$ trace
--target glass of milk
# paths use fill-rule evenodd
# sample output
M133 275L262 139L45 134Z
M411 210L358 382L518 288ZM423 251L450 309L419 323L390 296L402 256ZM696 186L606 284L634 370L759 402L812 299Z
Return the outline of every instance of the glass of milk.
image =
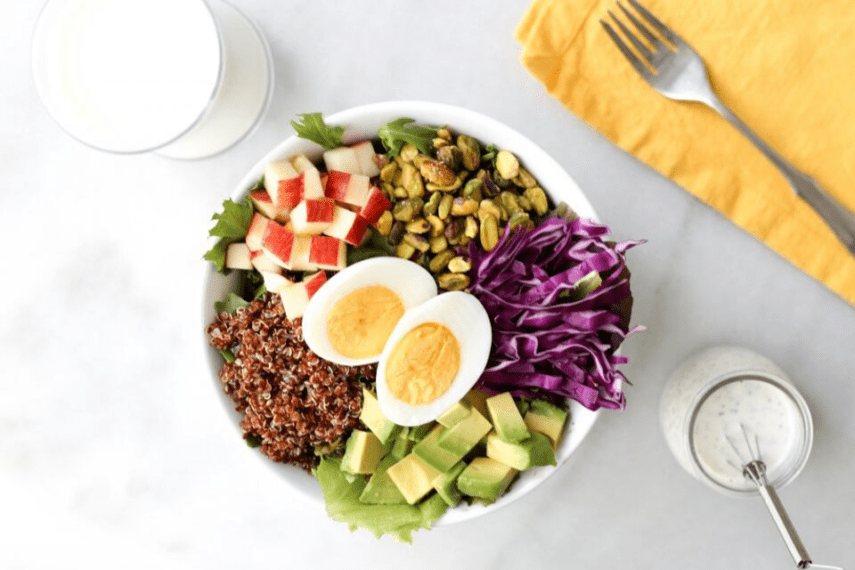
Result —
M45 107L61 128L78 140L100 150L118 153L154 152L164 156L183 159L203 158L226 150L254 130L269 105L273 87L273 66L269 48L259 29L234 7L221 0L49 0L40 14L33 37L32 58L34 82Z
M785 373L767 358L750 350L734 346L717 346L700 351L678 367L669 379L663 393L660 410L661 427L667 443L678 463L695 478L722 493L731 496L748 496L757 492L757 486L743 476L742 468L753 456L749 448L759 447L760 457L766 465L768 485L777 488L785 486L799 474L806 463L812 445L813 427L811 415L806 403Z

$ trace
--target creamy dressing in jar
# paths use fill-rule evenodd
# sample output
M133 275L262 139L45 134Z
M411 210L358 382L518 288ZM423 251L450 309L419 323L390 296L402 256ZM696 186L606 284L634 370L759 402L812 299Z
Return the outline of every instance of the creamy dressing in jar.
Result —
M682 467L697 479L725 494L744 496L756 492L757 487L743 477L742 465L752 459L748 441L754 450L758 445L761 458L766 463L768 483L779 488L794 479L806 462L812 442L812 421L807 405L782 371L765 357L741 347L719 346L700 352L683 363L670 378L663 393L660 416L664 436L675 458Z

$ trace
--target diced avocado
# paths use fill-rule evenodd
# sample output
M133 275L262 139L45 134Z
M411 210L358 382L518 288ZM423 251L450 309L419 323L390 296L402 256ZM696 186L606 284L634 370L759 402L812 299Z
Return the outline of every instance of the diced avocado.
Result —
M533 400L530 405L530 409L525 415L524 420L529 430L535 432L543 433L548 437L554 450L556 449L563 433L568 416L568 412L549 402L544 400Z
M439 472L444 472L450 470L466 453L456 453L452 450L445 449L439 445L439 440L447 429L438 424L423 440L414 445L412 452L429 465Z
M537 466L556 465L556 458L550 441L546 435L534 431L529 438L517 443L507 442L495 432L487 436L487 456L521 471Z
M388 452L389 455L399 460L408 454L411 450L413 442L409 438L409 427L404 427L395 437L392 441L392 445Z
M422 440L433 428L436 425L435 422L430 422L418 426L414 426L410 428L408 437L410 441L417 442Z
M518 473L516 469L488 457L475 457L458 477L457 484L459 491L466 495L491 501L497 499L508 487Z
M445 430L440 436L438 440L439 447L445 449L461 459L470 451L491 431L492 427L489 421L473 406L468 416L450 428Z
M529 437L529 431L517 406L513 398L510 393L507 392L490 397L485 401L488 409L490 419L499 437L508 442L514 443L522 441Z
M379 463L368 481L359 498L360 502L368 504L403 504L407 503L406 499L387 473L388 468L398 461L393 456L386 456Z
M387 473L406 499L409 504L414 504L433 489L433 480L441 473L425 463L417 456L411 453L387 469Z
M378 438L371 432L359 430L354 430L348 439L344 455L342 459L341 468L345 472L353 474L369 474L373 472L385 452L385 448Z
M464 397L464 401L468 403L482 414L486 419L489 415L486 404L486 400L490 395L478 389L471 389Z
M447 428L451 427L468 416L472 405L465 401L460 401L453 405L452 407L437 418L438 423Z
M360 419L377 437L381 442L385 444L396 434L400 427L388 420L382 413L378 402L375 395L369 390L363 387L363 401Z
M425 527L429 529L434 521L435 521L448 510L449 505L437 494L428 497L423 501L417 505L418 508L421 513L423 521L425 521Z
M456 506L462 500L462 495L457 487L457 480L460 474L466 467L466 462L460 461L449 470L439 475L433 482L433 486L445 502L450 506Z

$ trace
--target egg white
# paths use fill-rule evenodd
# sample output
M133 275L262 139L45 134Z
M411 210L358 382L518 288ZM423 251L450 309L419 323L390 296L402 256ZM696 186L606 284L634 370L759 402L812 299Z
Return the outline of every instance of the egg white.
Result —
M328 318L333 307L343 298L356 290L371 286L383 286L394 292L400 299L403 304L405 312L437 296L437 287L433 276L423 267L411 261L394 257L377 257L358 262L338 272L322 285L309 301L304 312L302 326L304 340L310 349L323 359L342 365L354 366L378 362L380 355L361 358L353 358L343 355L333 347L328 334Z
M472 295L464 292L448 292L439 295L406 312L393 330L381 354L377 373L376 386L378 402L383 415L395 424L406 426L420 425L435 419L464 397L482 375L487 363L492 345L492 330L490 318L480 301ZM437 398L428 404L412 405L401 400L393 395L386 381L386 368L391 352L403 336L421 324L431 322L441 324L448 328L458 341L460 352L460 366L449 388Z

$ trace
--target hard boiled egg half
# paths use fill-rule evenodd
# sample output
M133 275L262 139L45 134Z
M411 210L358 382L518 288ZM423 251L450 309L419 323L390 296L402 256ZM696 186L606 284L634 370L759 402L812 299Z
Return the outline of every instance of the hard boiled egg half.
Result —
M434 277L425 269L412 261L393 257L378 257L357 262L335 274L319 289L307 304L302 320L303 336L309 348L323 359L339 364L352 366L373 363L378 361L389 337L401 318L409 311L438 295Z
M492 333L490 318L479 300L466 292L447 292L434 297L407 311L399 320L390 335L380 357L376 381L378 403L384 416L394 423L403 426L415 426L434 420L463 398L478 380L485 369L491 349Z

